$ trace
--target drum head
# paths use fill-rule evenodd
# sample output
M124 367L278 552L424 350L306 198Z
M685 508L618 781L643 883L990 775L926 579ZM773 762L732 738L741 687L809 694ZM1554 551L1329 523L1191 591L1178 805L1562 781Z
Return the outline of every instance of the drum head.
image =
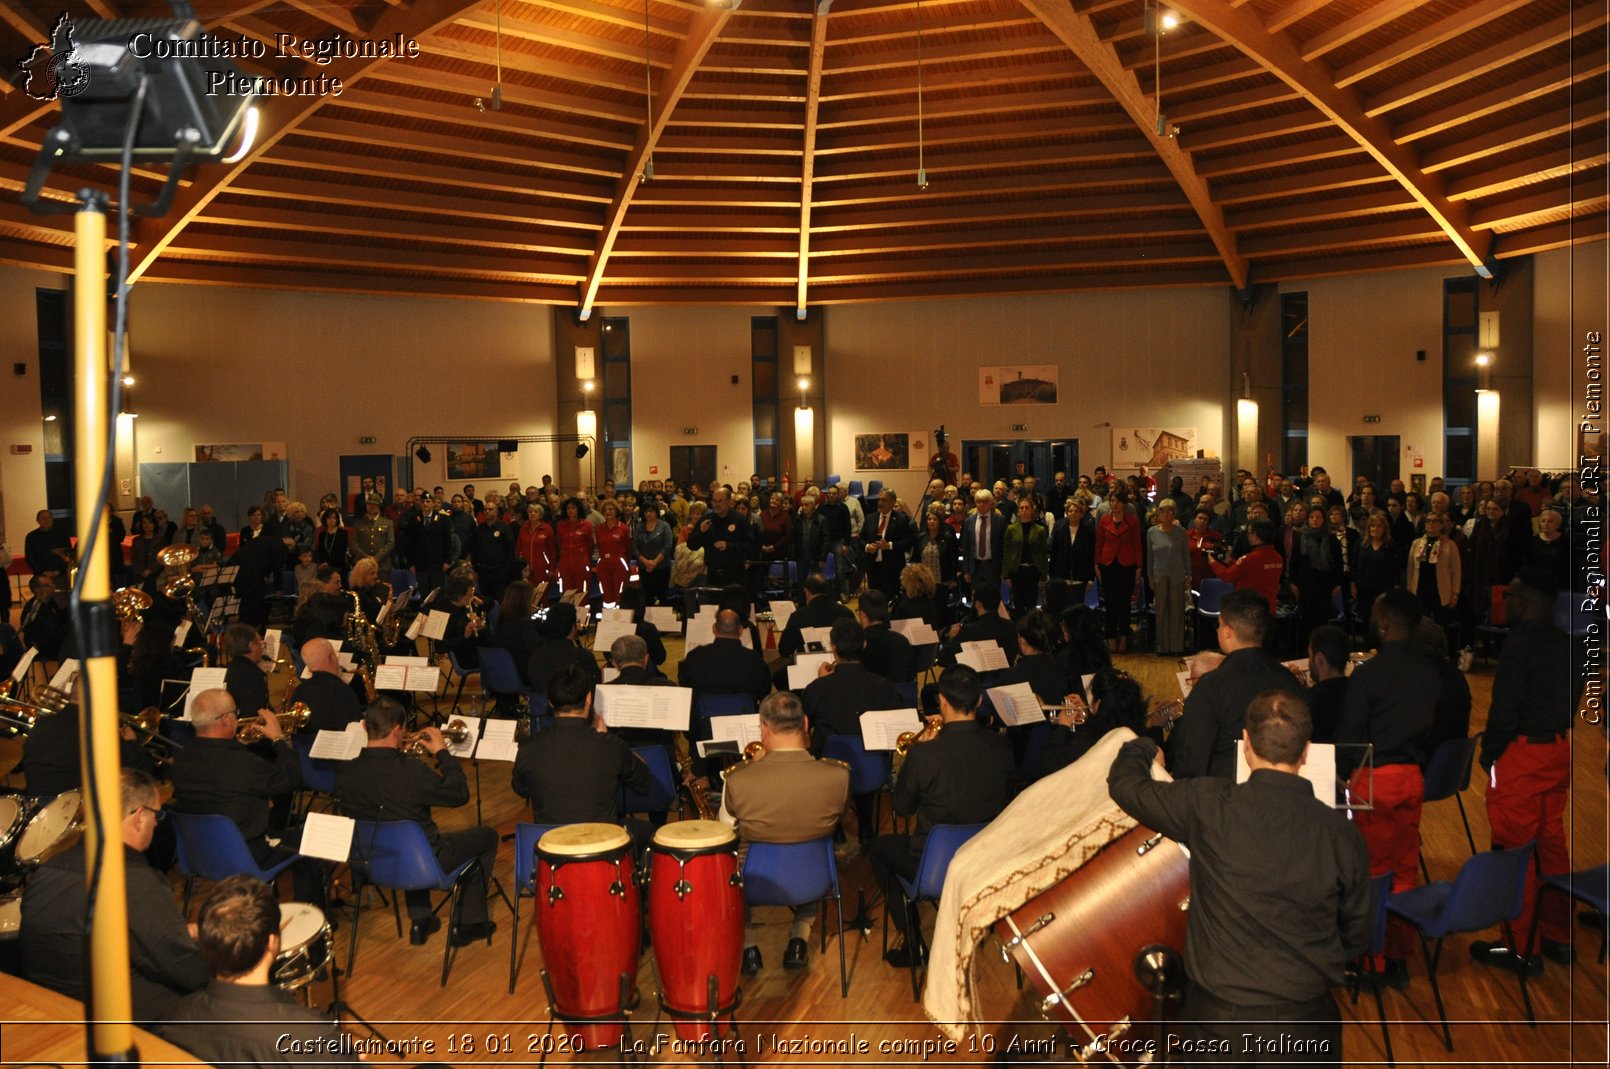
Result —
M14 797L5 796L0 798L0 841L9 840L15 832L16 826L20 821L23 813L22 807Z
M20 934L21 912L21 894L17 893L0 899L0 939L17 939Z
M280 945L282 951L302 946L316 938L326 925L324 913L316 907L306 903L289 902L280 904Z
M631 838L624 828L618 825L602 823L578 823L555 828L542 835L538 842L538 848L542 853L564 857L579 857L601 854L627 847Z
M66 791L39 810L29 822L19 841L16 857L20 862L30 865L39 864L53 854L52 847L67 838L74 826L81 823L82 800L78 791Z
M702 820L689 820L665 824L656 831L653 841L656 845L675 850L697 850L720 846L734 841L736 836L733 830L720 821Z

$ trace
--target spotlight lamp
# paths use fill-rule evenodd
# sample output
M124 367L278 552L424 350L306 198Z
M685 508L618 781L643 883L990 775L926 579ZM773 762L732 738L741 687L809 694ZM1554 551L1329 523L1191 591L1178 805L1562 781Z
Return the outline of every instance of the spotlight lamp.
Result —
M429 464L432 458L432 454L428 448L422 444L415 449L414 455L421 464Z
M589 446L585 443L579 443L575 449L575 457L579 460L585 458L590 451Z

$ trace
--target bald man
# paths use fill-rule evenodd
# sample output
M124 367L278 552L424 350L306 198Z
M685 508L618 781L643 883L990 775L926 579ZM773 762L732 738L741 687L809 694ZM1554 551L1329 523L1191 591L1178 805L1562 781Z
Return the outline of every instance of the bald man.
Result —
M296 687L293 701L306 703L310 710L309 719L303 730L310 738L319 730L342 731L362 718L363 710L351 686L342 681L338 654L332 642L323 638L314 638L303 644L299 652L309 674Z

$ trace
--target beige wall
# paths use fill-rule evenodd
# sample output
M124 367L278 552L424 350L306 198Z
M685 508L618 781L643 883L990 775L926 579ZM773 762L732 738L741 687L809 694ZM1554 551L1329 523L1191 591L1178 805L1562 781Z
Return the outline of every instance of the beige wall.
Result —
M1536 292L1534 327L1536 413L1534 463L1546 469L1558 470L1575 466L1575 428L1581 417L1585 381L1582 347L1590 330L1610 338L1607 308L1610 304L1610 274L1606 268L1610 255L1610 243L1600 242L1538 255L1535 268Z
M24 536L35 527L34 515L46 504L38 358L38 325L34 294L37 288L65 289L69 282L65 276L0 266L0 365L0 426L5 429L0 449L0 491L5 509L0 516L0 531L13 553L20 558ZM12 449L18 445L32 448L26 455L14 455ZM25 374L16 376L13 365L25 364Z

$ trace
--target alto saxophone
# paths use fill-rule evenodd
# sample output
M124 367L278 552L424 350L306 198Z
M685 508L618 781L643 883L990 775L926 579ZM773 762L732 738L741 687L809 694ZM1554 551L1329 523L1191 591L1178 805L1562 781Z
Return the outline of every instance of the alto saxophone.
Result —
M375 640L375 629L362 610L360 598L356 591L347 591L352 601L352 609L346 617L346 629L348 641L352 642L359 655L357 670L364 685L367 700L373 702L378 695L374 682L374 669L380 662L380 656Z
M700 782L693 774L692 758L690 754L677 751L673 751L683 787L693 804L699 820L716 820L716 814L710 802L708 787Z

